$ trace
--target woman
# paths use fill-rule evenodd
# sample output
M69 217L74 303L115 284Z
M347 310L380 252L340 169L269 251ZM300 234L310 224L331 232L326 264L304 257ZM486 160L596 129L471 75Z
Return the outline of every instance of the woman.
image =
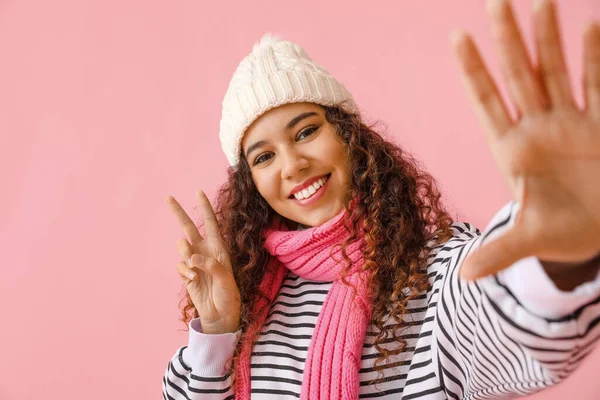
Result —
M518 121L511 120L493 82L469 36L455 34L455 47L466 87L483 124L497 162L516 199L498 212L483 233L467 223L454 222L441 204L434 180L396 145L386 141L362 122L356 105L347 90L295 44L266 36L238 66L224 100L220 134L223 149L231 165L228 182L221 188L215 213L203 192L197 193L205 224L202 234L173 197L166 198L188 237L177 242L182 261L176 266L188 292L183 318L190 328L189 344L177 350L163 375L164 399L251 399L462 398L504 398L532 393L556 383L569 375L592 349L600 332L600 278L600 189L594 183L600 175L600 27L593 25L584 33L586 107L579 111L572 98L561 49L554 7L549 1L539 3L534 14L540 61L537 69L532 68L508 2L492 1L489 10L510 92L519 110Z

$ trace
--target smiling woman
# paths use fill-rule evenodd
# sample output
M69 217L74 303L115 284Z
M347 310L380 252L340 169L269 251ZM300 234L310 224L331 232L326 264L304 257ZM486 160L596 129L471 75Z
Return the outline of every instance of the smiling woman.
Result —
M350 166L347 145L336 132L336 128L326 119L324 107L312 103L290 103L273 109L260 116L247 130L242 141L242 150L250 167L252 178L258 191L276 213L283 217L306 226L318 226L331 219L342 211L348 202L350 191ZM317 182L323 180L325 187Z
M538 2L535 23L542 63L535 71L530 65L508 1L493 0L489 9L502 63L522 118L512 121L470 37L461 33L454 35L455 47L465 82L500 167L516 198L496 213L483 233L469 223L453 221L442 205L436 183L403 148L386 140L365 123L350 93L298 45L266 35L241 62L225 95L219 136L230 165L227 181L220 190L215 211L202 191L197 194L205 223L202 234L174 198L167 199L189 240L177 242L182 261L176 267L188 291L181 317L189 326L189 344L176 350L163 376L164 399L353 399L362 398L485 399L518 397L552 386L570 374L593 348L600 336L600 258L600 190L580 184L593 182L600 172L600 28L594 24L585 32L586 110L578 110L568 96L554 8L551 2ZM472 283L459 279L465 268L469 277L493 274Z

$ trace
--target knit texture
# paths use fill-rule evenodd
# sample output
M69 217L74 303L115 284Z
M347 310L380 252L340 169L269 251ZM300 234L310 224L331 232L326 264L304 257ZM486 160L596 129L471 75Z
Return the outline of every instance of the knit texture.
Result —
M265 233L265 247L273 257L260 287L271 303L275 299L288 269L300 276L313 281L333 283L320 312L308 350L301 390L301 399L357 399L359 392L359 373L362 349L368 324L371 318L371 303L367 288L367 273L359 270L364 263L361 248L364 239L362 234L345 249L352 263L346 280L352 287L346 285L340 280L343 267L348 264L343 258L340 246L350 234L343 224L344 216L350 211L344 210L339 214L321 226L299 231L288 231L280 227L268 229ZM249 400L251 391L250 372L250 358L253 344L247 334L244 339L236 372L236 399ZM257 307L263 311L256 317L248 332L258 332L264 323L268 310L267 300L263 300Z
M252 52L242 60L233 75L223 101L219 135L222 148L231 166L238 165L242 139L245 131L260 115L273 108L284 104L298 102L310 102L326 106L338 105L350 112L358 112L357 107L351 95L342 84L338 81L323 67L314 62L298 44L280 39L268 33L254 46Z

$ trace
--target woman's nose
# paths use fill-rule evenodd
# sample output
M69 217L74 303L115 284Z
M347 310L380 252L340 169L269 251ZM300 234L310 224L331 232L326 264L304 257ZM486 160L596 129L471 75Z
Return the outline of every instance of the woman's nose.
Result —
M307 159L303 155L298 152L294 151L286 151L282 156L283 160L282 173L282 179L288 179L293 177L299 173L302 169L306 168L309 164Z

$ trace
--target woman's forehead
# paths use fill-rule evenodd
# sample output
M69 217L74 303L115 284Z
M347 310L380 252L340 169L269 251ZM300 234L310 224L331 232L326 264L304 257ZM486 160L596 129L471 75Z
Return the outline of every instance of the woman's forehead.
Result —
M276 134L283 132L290 123L293 123L295 118L302 116L323 115L323 111L322 107L313 103L290 103L268 110L259 117L246 129L242 142L243 149L253 140L263 140Z

